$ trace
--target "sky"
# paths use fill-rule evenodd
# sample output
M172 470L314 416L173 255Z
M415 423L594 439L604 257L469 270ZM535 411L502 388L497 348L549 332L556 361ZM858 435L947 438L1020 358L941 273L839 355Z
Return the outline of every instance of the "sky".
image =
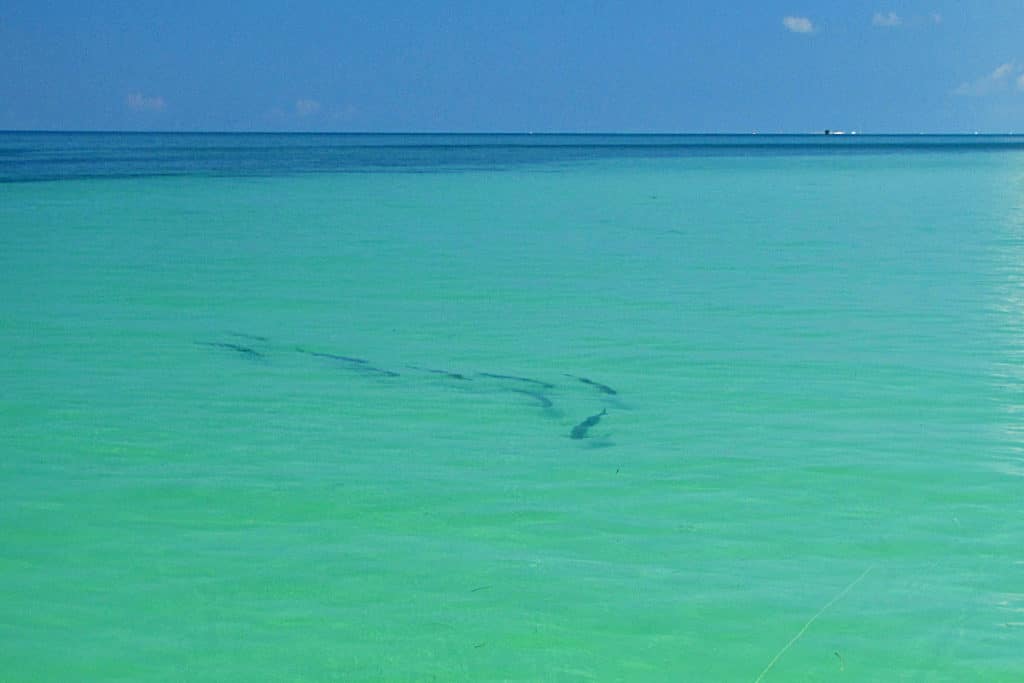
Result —
M795 1L755 0L596 1L510 0L351 2L249 0L245 2L137 0L131 2L34 0L4 0L0 5L0 130L324 131L425 132L804 132L832 129L865 132L1024 132L1024 3L1020 0Z

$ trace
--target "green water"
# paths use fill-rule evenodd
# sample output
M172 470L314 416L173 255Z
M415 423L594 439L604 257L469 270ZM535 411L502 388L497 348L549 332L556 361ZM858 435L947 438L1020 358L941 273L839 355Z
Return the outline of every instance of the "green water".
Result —
M527 681L1024 680L1024 366L1024 153L988 151L594 159L458 170L103 178L0 184L0 678L7 680ZM607 410L582 440L569 437L574 424ZM615 388L607 395L577 376Z

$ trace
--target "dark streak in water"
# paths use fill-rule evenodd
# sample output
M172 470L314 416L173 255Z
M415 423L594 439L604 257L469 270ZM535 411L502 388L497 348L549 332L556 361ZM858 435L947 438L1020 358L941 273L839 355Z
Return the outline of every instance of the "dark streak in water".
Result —
M575 439L581 439L585 438L589 429L599 423L602 416L607 415L607 410L605 409L599 413L588 417L577 425L573 427L570 434L570 438Z
M478 375L485 377L510 380L534 384L549 389L554 388L554 385L537 380L522 377L490 373L482 372Z
M577 379L581 382L594 387L603 393L611 395L617 395L617 391L607 385L591 380L585 377L578 376L567 374L565 376Z
M219 342L202 342L196 341L197 345L233 350L243 355L253 359L264 358L263 354L249 347L231 343Z

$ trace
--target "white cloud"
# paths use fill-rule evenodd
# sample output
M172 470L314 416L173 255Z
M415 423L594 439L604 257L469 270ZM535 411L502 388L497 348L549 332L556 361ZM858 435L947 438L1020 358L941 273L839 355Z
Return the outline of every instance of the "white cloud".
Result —
M877 12L873 15L872 22L874 26L886 28L893 28L902 25L903 21L896 13L891 11L885 14Z
M135 93L127 95L126 103L129 108L135 111L161 111L165 109L166 105L164 98L161 96L146 96L140 93Z
M787 16L783 18L782 22L786 29L795 33L809 34L814 32L815 28L810 19L806 17Z
M1020 67L1014 62L1008 62L998 66L992 72L973 81L961 83L952 93L956 95L977 97L1005 89L1012 76L1020 71ZM1017 78L1017 84L1020 88L1024 74Z
M1000 65L987 77L990 79L996 81L1002 81L1013 72L1016 67L1012 62Z
M1023 73L1017 78L1016 82L1017 88L1020 90L1024 90L1024 73Z
M874 12L871 21L872 25L879 28L888 29L904 28L909 29L924 29L933 26L938 26L944 21L941 14L934 12L926 14L900 15L893 11Z
M296 101L295 104L295 112L301 117L311 116L319 112L321 106L318 101L308 98L304 98Z

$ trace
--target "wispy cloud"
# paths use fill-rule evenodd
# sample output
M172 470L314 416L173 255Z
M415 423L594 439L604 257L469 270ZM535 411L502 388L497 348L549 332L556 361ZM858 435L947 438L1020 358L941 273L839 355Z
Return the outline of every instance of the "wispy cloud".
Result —
M1016 65L1012 61L1001 65L994 70L989 76L990 79L1000 81L1004 79L1011 74L1016 69Z
M295 112L301 117L306 117L314 115L320 111L321 105L318 101L308 98L305 98L295 101Z
M815 32L815 27L812 21L808 17L790 16L785 16L782 21L785 28L791 32L805 34L809 34Z
M972 81L962 83L953 91L953 95L976 97L987 95L1006 89L1008 84L1021 69L1016 63L1011 61L1000 65L988 74ZM1016 79L1017 86L1024 89L1024 73L1021 73Z
M134 93L128 95L126 99L127 106L134 111L161 111L165 109L166 103L162 96L147 96L140 93Z
M893 11L886 12L875 12L872 17L871 22L873 26L884 29L925 29L939 25L944 21L941 14L934 12L926 14L900 15Z
M901 26L903 24L903 20L894 12L885 13L877 12L873 15L872 22L874 26L885 28L893 28Z

